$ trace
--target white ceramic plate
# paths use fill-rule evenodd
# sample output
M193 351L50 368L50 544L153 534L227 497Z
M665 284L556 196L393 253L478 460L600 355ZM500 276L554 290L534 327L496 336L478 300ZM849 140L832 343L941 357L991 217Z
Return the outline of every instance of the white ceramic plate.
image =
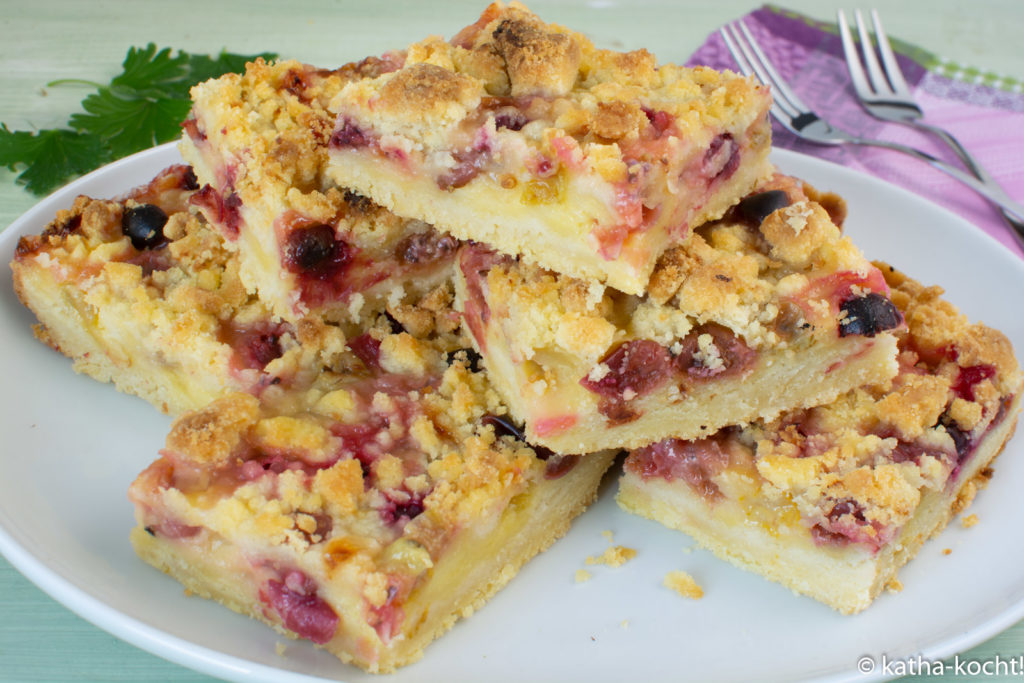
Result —
M848 618L694 549L687 537L618 510L610 477L597 504L579 519L567 537L532 562L480 612L429 647L424 660L389 677L388 681L497 680L730 680L779 679L866 680L857 668L860 657L943 657L975 645L1024 617L1024 546L1016 542L1024 509L1024 442L1018 437L1000 458L995 479L972 508L983 522L966 532L955 523L902 572L903 593L883 595L866 613ZM179 585L136 559L126 537L134 519L125 493L132 478L156 456L170 422L145 403L71 372L68 361L31 338L32 317L16 300L8 278L0 286L0 435L0 552L26 576L67 607L118 637L173 661L216 676L239 681L368 680L372 678L305 644L288 642L284 657L275 652L281 638L265 627L207 601L185 597ZM834 165L779 150L774 157L782 169L846 196L852 210L846 227L869 257L886 259L925 283L943 282L950 299L970 316L1006 331L1017 349L1024 349L1024 321L1017 298L1024 293L1024 265L987 236L950 213L908 193ZM179 159L174 146L163 146L125 159L77 181L37 205L0 236L0 253L11 255L19 235L36 233L77 195L115 196ZM637 558L621 568L591 567L593 579L576 585L573 573L607 546L602 530L614 531L615 542L638 549ZM707 593L701 601L683 600L660 585L664 574L680 568L694 575Z

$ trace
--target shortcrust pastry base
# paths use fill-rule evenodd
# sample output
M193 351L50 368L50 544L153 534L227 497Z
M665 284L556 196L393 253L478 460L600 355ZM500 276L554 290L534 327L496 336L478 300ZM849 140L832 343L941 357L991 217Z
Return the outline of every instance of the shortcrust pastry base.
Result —
M734 565L781 584L796 593L811 597L845 614L857 613L868 607L887 585L895 579L900 568L915 556L926 540L940 533L954 516L970 504L976 489L988 482L989 474L986 470L1013 434L1022 400L1018 394L1001 423L984 437L952 489L925 493L914 515L901 531L898 537L875 554L854 544L843 547L815 545L806 529L794 522L787 523L761 508L753 510L734 500L726 499L710 505L684 482L654 478L644 481L635 473L625 469L616 500L624 510L687 533L702 547Z
M523 565L566 533L572 521L594 500L603 475L613 462L616 452L589 454L560 479L546 480L512 500L495 524L464 529L437 561L428 580L413 591L403 607L405 614L402 631L386 644L362 617L361 583L329 585L324 592L341 619L335 637L323 647L342 660L375 673L387 673L421 658L426 645L450 629L460 617L469 617L516 575ZM295 636L275 621L276 613L265 609L252 582L238 580L247 571L246 550L239 544L204 532L205 543L201 545L148 534L141 524L132 530L131 540L140 558L182 583L188 592L220 602L233 610L264 622L290 638Z
M523 189L506 190L483 176L454 191L441 190L431 176L413 174L390 162L383 162L359 151L332 149L327 173L339 186L351 187L398 215L422 220L461 239L485 243L504 253L518 255L526 260L574 277L600 281L628 293L642 294L659 255L680 236L673 234L674 225L651 225L642 237L645 248L637 250L636 264L628 259L601 260L592 237L580 232L580 226L595 226L611 219L607 206L583 179L576 183L569 179L561 200L547 204L526 203L522 199ZM746 149L735 173L712 193L703 206L693 208L687 224L692 227L719 218L728 208L770 174L772 169L767 159L769 146Z
M86 301L88 290L81 289L75 282L59 283L47 267L13 261L15 287L20 300L35 314L39 322L34 328L36 336L50 347L72 359L74 371L105 383L112 383L121 392L137 395L167 414L178 414L205 406L231 387L225 385L231 380L221 373L210 371L216 367L229 368L229 348L208 337L193 337L189 342L199 347L191 357L196 359L195 367L184 368L177 364L170 364L160 357L157 344L149 345L144 342L169 331L155 329L147 318L139 316L131 302L109 299L101 310Z
M770 420L784 411L828 403L853 387L889 380L896 372L896 339L890 334L880 334L872 338L852 336L798 350L786 349L765 352L748 376L723 379L695 386L683 395L666 386L630 404L641 415L636 420L618 425L611 424L598 410L597 396L578 385L574 378L558 380L565 391L555 390L544 396L533 395L531 385L507 353L496 353L498 340L488 334L490 352L483 357L493 383L507 403L513 416L526 426L527 440L561 453L586 453L607 448L638 448L670 437L689 439L705 437L725 426L760 419ZM540 434L535 426L540 418L573 413L578 418L575 425L559 433Z

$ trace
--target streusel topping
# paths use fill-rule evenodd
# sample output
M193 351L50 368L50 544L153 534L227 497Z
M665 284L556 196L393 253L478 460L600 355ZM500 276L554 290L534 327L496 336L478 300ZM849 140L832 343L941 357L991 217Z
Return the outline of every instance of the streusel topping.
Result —
M477 110L494 110L513 105L523 112L525 119L511 127L540 148L559 147L562 133L576 140L578 158L610 182L622 182L629 172L626 153L652 131L652 121L673 119L682 139L704 147L725 123L745 130L764 112L758 101L768 102L763 87L733 73L657 63L645 49L626 53L596 48L587 37L557 25L545 23L519 3L497 3L490 5L477 22L455 35L449 43L435 36L389 56L404 62L399 71L348 84L330 106L357 125L396 144L392 136L423 142L424 147L416 152L447 151L463 122L476 116ZM558 149L550 149L552 158L558 158ZM751 117L737 122L736 115Z
M497 257L485 279L490 303L506 309L517 322L511 341L515 356L528 359L539 349L555 349L592 361L602 356L611 346L628 338L647 338L667 345L686 336L695 327L713 322L728 328L752 348L782 345L797 337L836 334L848 314L840 309L845 300L873 292L885 294L887 287L881 275L833 222L825 209L808 197L799 181L778 174L720 220L698 228L686 243L668 250L659 261L651 278L647 297L626 296L609 288L593 285L525 263ZM764 215L756 213L767 195L778 207Z
M910 518L925 491L944 488L954 478L985 432L998 424L1012 400L1021 389L1022 376L1008 339L1002 333L978 323L972 324L948 302L940 298L941 288L925 287L886 264L878 264L892 289L892 297L906 317L908 329L900 334L900 372L888 385L861 388L849 393L836 402L742 431L739 440L756 449L756 469L769 485L764 489L782 505L794 505L802 515L828 534L844 536L877 546L890 540L892 533Z
M174 423L163 458L151 467L149 476L163 477L167 491L164 499L171 513L220 535L258 533L300 552L302 563L319 563L329 572L342 571L348 562L380 571L384 588L401 591L411 587L396 575L411 579L430 568L452 534L462 527L498 513L512 498L548 472L546 463L533 449L484 419L503 410L481 374L471 371L463 359L446 366L448 356L433 346L400 333L381 338L382 366L394 360L408 371L404 373L355 371L343 376L326 373L307 392L265 396L262 401L236 393ZM195 501L207 500L197 520ZM369 591L369 603L382 604Z

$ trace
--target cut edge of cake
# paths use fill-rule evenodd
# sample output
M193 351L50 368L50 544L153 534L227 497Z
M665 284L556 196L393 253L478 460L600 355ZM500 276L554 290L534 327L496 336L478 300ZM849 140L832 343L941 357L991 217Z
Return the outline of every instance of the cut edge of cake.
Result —
M889 382L854 389L830 405L783 415L778 421L731 428L699 441L668 440L633 452L627 457L616 500L623 509L684 532L716 556L847 614L863 611L885 588L896 585L897 572L918 553L925 540L939 534L992 477L991 465L1014 433L1022 403L1024 377L1004 334L980 324L972 324L941 296L941 288L923 286L886 264L878 263L909 326L900 333L900 373Z

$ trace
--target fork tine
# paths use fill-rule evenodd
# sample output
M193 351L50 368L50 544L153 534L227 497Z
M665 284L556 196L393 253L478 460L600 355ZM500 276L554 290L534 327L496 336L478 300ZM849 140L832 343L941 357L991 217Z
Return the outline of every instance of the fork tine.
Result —
M810 121L805 114L799 115L793 115L782 109L779 104L773 102L770 108L771 115L787 130L798 136L802 135L801 131L795 124L798 120L803 124Z
M872 9L871 15L876 37L887 77L892 86L893 91L898 95L910 98L911 94L890 44L889 40L884 30L877 10Z
M743 22L739 20L737 24L740 32L745 40L741 42L741 48L750 61L762 82L771 85L776 96L774 101L784 108L792 109L792 115L797 116L811 109L791 90L784 79L779 75L763 52L750 31Z
M854 16L858 29L861 45L861 52L868 71L869 78L874 89L879 94L892 94L892 89L882 70L874 51L872 40L864 22L860 10L855 10Z
M848 21L843 10L839 9L837 13L837 20L846 63L856 92L861 99L869 98L874 94L869 84L854 42Z
M791 104L785 101L777 91L777 85L772 82L768 74L747 47L746 42L739 34L735 26L727 24L720 31L728 49L744 74L753 76L773 89L773 101L772 110L774 115L782 121L798 116L800 112Z

